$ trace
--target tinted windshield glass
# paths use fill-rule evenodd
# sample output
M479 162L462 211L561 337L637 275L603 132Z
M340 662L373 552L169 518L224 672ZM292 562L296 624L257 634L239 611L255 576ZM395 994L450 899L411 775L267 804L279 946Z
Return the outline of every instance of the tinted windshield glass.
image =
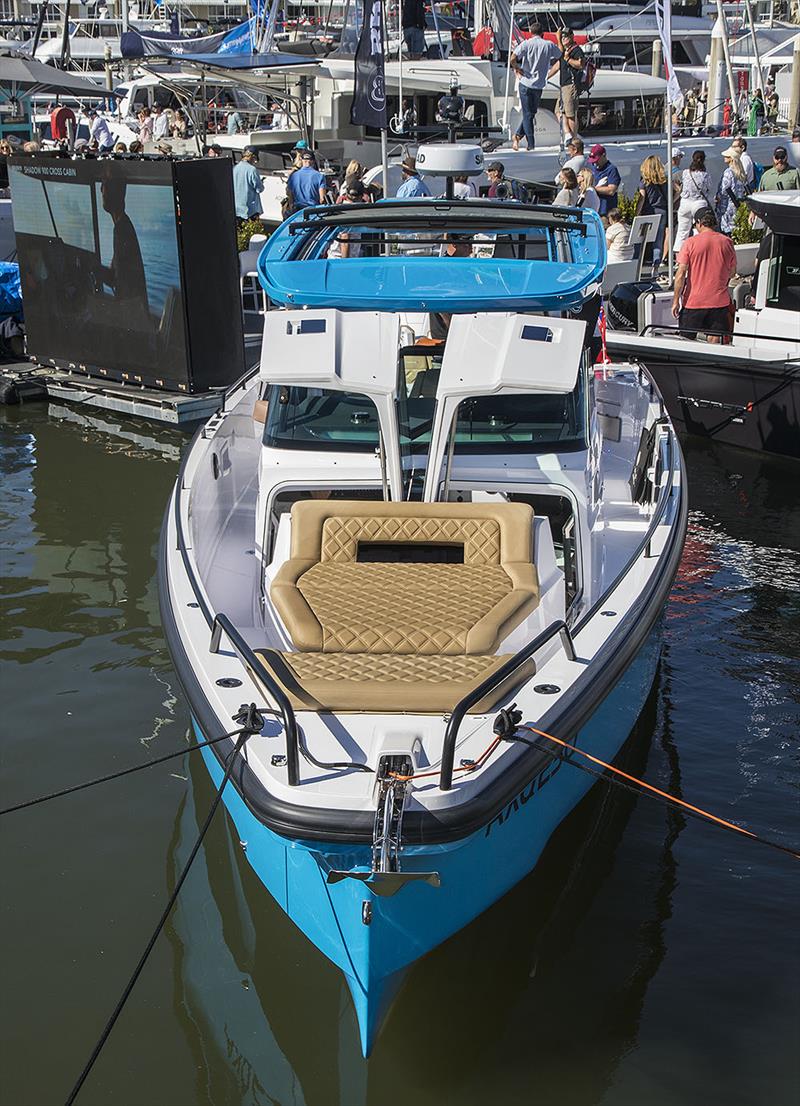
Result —
M582 449L586 446L583 374L579 373L577 387L569 394L556 394L492 396L468 399L459 404L455 446L455 454L504 451L508 453L549 450L558 451Z
M377 412L371 400L358 394L336 392L315 388L287 387L275 385L269 388L268 410L264 434L264 444L275 448L294 449L326 449L373 452L379 445L379 424Z
M455 445L455 453L512 452L583 449L586 445L586 404L584 374L580 371L575 389L567 394L535 394L478 397L465 400L459 406ZM430 351L417 347L402 352L399 395L400 433L406 452L421 453L428 449L435 406L435 396L443 355L441 349Z

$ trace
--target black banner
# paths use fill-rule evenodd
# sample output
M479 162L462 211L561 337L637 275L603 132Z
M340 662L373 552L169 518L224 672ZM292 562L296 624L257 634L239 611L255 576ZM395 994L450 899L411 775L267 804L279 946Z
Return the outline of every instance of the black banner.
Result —
M363 0L363 21L355 57L355 85L350 117L351 124L367 126L383 129L387 129L387 112L384 71L384 48L382 0Z

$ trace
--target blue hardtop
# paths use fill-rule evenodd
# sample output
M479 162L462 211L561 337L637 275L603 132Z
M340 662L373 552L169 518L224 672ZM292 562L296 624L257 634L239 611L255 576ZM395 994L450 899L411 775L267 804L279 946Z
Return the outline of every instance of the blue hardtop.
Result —
M590 210L485 200L391 200L370 204L327 205L299 210L277 228L265 245L257 262L261 282L272 302L291 307L310 306L357 310L414 311L457 313L503 311L560 311L578 308L596 291L606 265L605 233L599 217ZM347 242L348 257L327 255L341 252L341 242Z

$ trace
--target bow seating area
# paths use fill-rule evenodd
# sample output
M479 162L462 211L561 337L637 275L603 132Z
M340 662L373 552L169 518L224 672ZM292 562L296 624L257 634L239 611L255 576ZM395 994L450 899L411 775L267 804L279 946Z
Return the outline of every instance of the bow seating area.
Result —
M277 672L296 709L348 711L446 712L511 656L497 654L504 640L538 605L538 581L533 559L533 510L525 504L375 502L328 500L296 502L292 508L291 553L272 581L271 598L294 645L295 652L264 651L273 671ZM488 710L508 692L508 682L475 709ZM523 668L513 678L515 685L530 676L530 668Z

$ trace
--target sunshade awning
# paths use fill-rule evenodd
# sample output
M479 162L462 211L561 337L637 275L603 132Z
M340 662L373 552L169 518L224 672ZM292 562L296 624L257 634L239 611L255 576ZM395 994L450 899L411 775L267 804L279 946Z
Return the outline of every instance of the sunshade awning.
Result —
M20 96L47 95L57 95L61 94L87 98L104 99L118 94L80 76L67 71L58 70L53 66L22 56L0 57L0 85L11 90L13 95Z

